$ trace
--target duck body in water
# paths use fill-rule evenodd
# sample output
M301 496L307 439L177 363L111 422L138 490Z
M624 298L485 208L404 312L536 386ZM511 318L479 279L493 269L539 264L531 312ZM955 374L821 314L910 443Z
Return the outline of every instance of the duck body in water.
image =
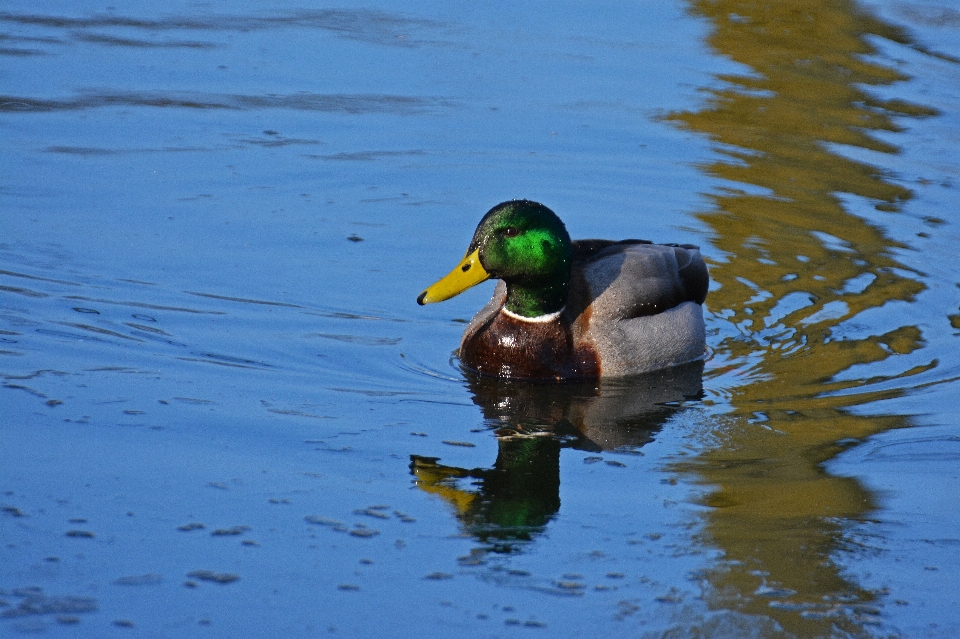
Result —
M577 380L625 376L651 372L704 358L705 332L702 307L709 284L708 271L696 245L654 244L644 240L571 240L561 219L546 206L527 200L513 200L496 205L481 219L464 259L447 275L418 296L419 304L443 301L487 279L500 279L490 302L468 324L460 344L459 357L463 365L482 374L499 377L547 380Z

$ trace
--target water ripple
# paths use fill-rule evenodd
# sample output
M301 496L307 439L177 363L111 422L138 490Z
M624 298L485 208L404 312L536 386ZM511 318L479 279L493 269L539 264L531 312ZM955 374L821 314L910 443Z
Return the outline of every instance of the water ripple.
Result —
M456 106L453 101L446 98L387 94L329 94L309 93L253 95L166 91L133 91L97 92L87 91L73 97L47 99L22 96L0 95L0 113L70 111L112 107L181 108L203 110L244 110L281 109L301 111L344 113L353 115L372 114L418 115Z

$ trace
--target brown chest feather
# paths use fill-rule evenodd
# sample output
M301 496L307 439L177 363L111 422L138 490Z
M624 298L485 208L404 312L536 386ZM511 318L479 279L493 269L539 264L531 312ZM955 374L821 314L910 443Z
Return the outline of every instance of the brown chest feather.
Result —
M561 317L551 322L528 322L516 319L499 311L488 321L480 325L463 339L459 356L464 365L483 374L504 377L535 379L593 379L600 376L600 367L596 352L587 344L575 342L572 326Z

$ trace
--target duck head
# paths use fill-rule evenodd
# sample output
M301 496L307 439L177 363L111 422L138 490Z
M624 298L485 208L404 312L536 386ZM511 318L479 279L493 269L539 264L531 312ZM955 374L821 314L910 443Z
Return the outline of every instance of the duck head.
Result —
M506 283L508 292L505 307L509 312L522 317L533 318L559 312L566 302L572 259L572 244L563 222L547 206L527 200L512 200L493 207L480 221L464 258L449 274L422 292L417 300L420 305L446 300L488 279L501 279Z

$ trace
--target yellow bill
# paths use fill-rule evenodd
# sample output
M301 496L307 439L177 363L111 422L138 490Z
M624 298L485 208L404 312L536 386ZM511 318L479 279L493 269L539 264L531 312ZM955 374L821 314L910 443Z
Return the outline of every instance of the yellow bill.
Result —
M472 253L468 254L450 273L423 291L417 299L418 304L422 305L446 300L490 278L490 274L484 269L480 262L478 249Z

